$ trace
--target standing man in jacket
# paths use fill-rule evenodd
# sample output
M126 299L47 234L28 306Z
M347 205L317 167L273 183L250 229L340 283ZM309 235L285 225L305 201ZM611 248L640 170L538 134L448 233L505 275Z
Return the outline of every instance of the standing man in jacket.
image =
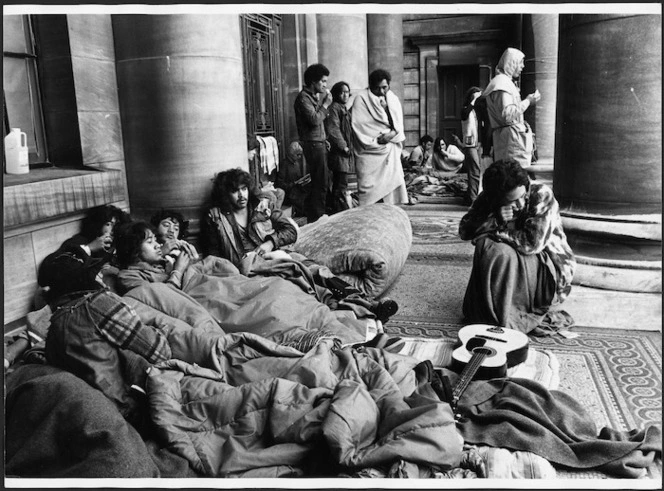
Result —
M326 211L326 202L330 184L329 172L327 165L327 157L328 145L326 138L324 122L328 115L328 108L332 102L332 96L327 87L329 72L328 68L321 64L313 64L304 71L304 86L296 98L294 107L297 130L311 177L311 190L306 202L306 214L308 223L316 222Z

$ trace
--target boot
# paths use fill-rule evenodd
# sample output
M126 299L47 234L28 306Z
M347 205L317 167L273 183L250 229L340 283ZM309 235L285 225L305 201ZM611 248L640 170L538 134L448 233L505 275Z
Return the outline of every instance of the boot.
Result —
M379 320L384 324L388 321L390 317L397 313L399 308L397 302L387 297L378 301L374 301L370 309L376 316L377 320Z

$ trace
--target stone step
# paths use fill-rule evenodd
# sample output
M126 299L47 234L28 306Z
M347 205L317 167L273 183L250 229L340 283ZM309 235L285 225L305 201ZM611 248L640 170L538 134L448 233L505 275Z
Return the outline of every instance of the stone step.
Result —
M573 285L571 294L560 307L571 315L578 326L637 330L662 331L662 294L623 292Z

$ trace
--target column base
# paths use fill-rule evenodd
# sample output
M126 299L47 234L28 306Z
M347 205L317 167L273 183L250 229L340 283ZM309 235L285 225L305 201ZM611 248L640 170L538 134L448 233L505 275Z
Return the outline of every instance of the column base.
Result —
M662 293L661 228L661 215L603 216L560 211L569 243L576 255L577 267L573 283L599 289L629 292Z

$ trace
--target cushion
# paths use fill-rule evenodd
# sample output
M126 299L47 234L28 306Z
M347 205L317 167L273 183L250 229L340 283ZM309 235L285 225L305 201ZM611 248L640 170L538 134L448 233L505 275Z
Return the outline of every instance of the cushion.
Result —
M289 248L327 267L337 276L371 297L379 297L396 280L406 262L412 242L412 228L406 212L395 205L378 203L342 211L331 216L324 216L315 222L301 227L297 241Z

